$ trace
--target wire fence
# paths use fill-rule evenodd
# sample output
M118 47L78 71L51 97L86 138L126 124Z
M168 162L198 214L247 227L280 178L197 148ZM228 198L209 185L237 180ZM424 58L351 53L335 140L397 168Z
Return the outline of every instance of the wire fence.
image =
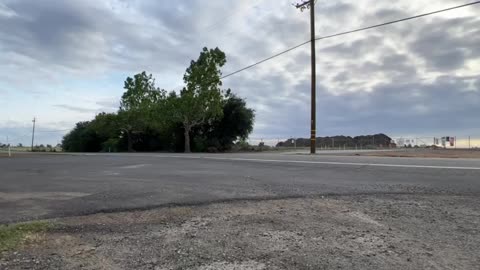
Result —
M10 145L11 151L30 151L32 148L32 130L27 128L24 130L20 130L20 132L5 132L2 134L0 134L0 151L6 151ZM43 149L54 148L58 151L59 147L58 146L61 142L62 138L69 130L40 129L35 131L35 136L33 142L33 146L37 148Z
M480 149L480 135L466 135L454 136L419 136L393 137L390 142L384 141L376 141L357 143L353 142L350 140L346 141L331 139L333 137L326 137L330 140L326 143L324 138L317 140L316 148L319 150L356 150L375 149L398 148L434 148L457 149ZM300 138L292 137L251 137L246 141L251 145L255 146L262 145L273 147L292 148L309 148L309 144L304 143L310 139L305 136Z
M398 147L437 147L451 149L471 149L480 148L480 136L476 135L474 136L470 135L466 135L458 136L452 135L454 136L445 136L411 137L399 137L394 139Z
M361 150L384 149L413 148L434 148L457 149L480 149L480 135L463 135L459 136L417 136L393 137L390 142L380 140L368 142L358 142L352 141L351 137L338 136L343 138L350 138L346 140L335 139L336 137L318 138L316 146L317 150L336 150L340 151L345 150ZM309 148L309 143L310 139L306 137L297 138L293 136L286 137L284 136L266 136L264 137L249 137L246 141L249 145L258 147L259 146L282 149L296 149L300 150ZM31 130L30 133L21 134L16 136L6 135L0 134L0 152L7 152L9 147L11 151L18 152L31 151ZM59 141L52 143L45 139L53 135L61 137L67 130L41 130L35 135L34 148L38 151L62 151L58 145Z

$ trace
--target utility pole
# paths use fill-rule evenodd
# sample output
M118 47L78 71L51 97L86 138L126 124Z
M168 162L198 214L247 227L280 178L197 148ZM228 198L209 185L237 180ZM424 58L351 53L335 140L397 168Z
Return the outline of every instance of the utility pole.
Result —
M35 128L36 119L35 116L33 120L32 121L33 123L32 136L31 150L33 153L34 148L34 144Z
M316 63L315 40L315 0L309 0L299 4L294 5L302 11L306 9L310 9L310 17L311 51L311 124L310 153L315 155L316 149Z
M11 157L11 149L9 141L9 137L7 134L7 138L8 152L8 156Z

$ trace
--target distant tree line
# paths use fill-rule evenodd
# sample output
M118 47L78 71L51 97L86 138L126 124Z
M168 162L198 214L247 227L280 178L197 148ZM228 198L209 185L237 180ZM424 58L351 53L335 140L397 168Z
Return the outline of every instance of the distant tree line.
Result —
M370 135L366 135L353 137L349 136L345 136L317 137L316 140L316 147L325 147L329 148L336 147L346 147L350 148L357 147L389 147L392 143L392 139L386 135L381 133L381 134ZM277 144L277 147L295 147L295 143L297 147L310 147L310 138L303 138L293 139L293 138Z
M78 122L73 130L64 136L62 143L63 150L71 152L164 151L188 152L192 151L227 151L238 141L245 140L253 129L254 117L254 111L247 107L246 101L232 93L230 89L222 90L221 73L220 69L226 62L226 56L219 48L211 49L203 48L197 61L192 60L183 77L185 86L179 93L166 91L155 86L155 80L152 75L145 72L127 78L124 83L125 91L121 97L119 110L115 113L100 113L91 121Z

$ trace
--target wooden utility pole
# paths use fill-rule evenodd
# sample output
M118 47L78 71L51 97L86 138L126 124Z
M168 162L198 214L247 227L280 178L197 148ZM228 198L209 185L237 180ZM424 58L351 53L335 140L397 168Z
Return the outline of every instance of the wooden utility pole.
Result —
M11 157L11 148L9 140L9 136L7 134L7 138L8 152L8 156Z
M34 149L34 144L35 128L36 119L35 117L32 121L33 122L32 137L31 150L33 153Z
M314 9L315 4L315 0L309 0L295 6L302 11L306 9L310 9L310 17L311 51L311 124L310 153L315 155L316 149L316 63L315 40L315 7Z

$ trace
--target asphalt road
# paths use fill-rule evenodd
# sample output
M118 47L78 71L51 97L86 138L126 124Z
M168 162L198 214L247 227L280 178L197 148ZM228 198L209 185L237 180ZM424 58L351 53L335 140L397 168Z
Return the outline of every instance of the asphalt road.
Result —
M0 223L6 223L27 220L133 209L147 209L165 205L188 204L198 204L225 200L317 196L333 194L367 194L402 193L480 195L480 159L426 159L320 155L312 156L300 153L260 153L255 154L129 154L27 155L18 154L13 158L0 158Z

